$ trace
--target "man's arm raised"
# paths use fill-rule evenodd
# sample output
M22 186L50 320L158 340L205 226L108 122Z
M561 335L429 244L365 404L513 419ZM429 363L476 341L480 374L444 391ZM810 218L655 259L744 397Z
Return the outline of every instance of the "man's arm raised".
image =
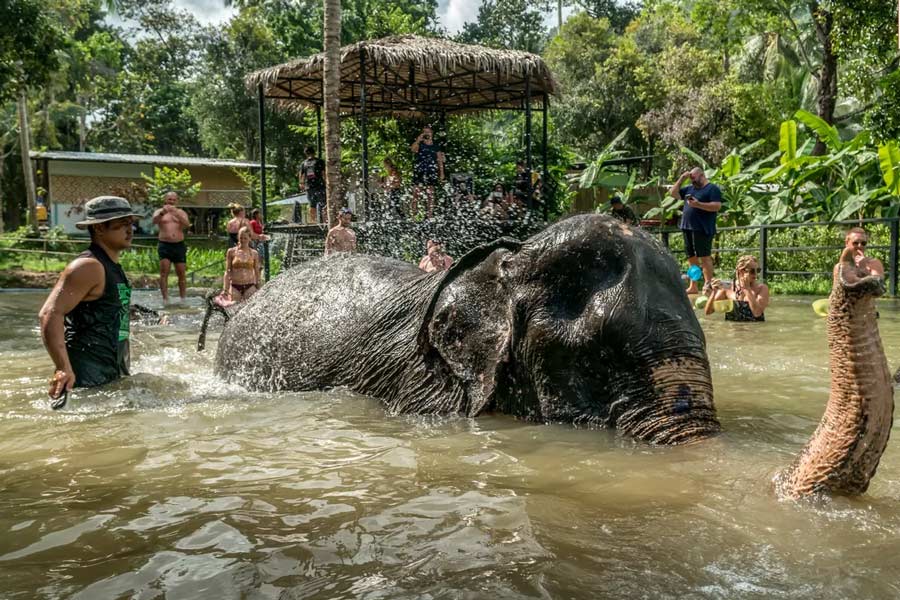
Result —
M72 369L65 343L64 319L80 302L94 300L102 295L105 283L105 272L100 262L92 258L79 258L68 265L62 274L39 312L40 327L42 340L55 366L55 373L48 392L52 397L57 397L61 392L71 390L75 383L75 375Z

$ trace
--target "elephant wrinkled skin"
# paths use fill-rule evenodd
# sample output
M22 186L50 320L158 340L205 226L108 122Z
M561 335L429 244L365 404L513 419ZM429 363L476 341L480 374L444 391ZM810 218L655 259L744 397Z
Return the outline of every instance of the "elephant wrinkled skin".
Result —
M298 265L267 284L227 323L218 347L217 370L224 378L256 390L312 390L340 386L379 398L391 413L458 413L472 417L491 410L537 421L611 427L653 443L678 443L701 439L719 431L703 333L682 287L679 269L671 255L649 234L602 215L578 215L561 221L523 242L504 238L472 250L447 271L427 274L402 261L365 255L341 255Z

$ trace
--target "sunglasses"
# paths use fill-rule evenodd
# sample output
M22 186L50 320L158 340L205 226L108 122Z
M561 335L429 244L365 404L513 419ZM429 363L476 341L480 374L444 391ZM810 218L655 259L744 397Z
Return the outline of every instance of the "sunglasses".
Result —
M852 244L853 246L857 246L866 247L867 245L867 241L853 241Z
M748 268L742 269L742 272L760 274L762 270L760 270L762 269L758 267L756 268Z

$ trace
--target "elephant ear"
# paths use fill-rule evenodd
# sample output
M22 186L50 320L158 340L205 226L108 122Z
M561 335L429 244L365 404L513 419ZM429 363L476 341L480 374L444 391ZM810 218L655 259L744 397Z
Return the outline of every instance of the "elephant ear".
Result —
M465 255L445 273L444 278L431 297L419 335L419 343L424 351L446 364L453 374L463 382L467 393L466 415L475 417L489 404L495 390L501 366L508 356L513 334L512 306L505 264L521 247L521 242L507 238L502 238L476 248Z

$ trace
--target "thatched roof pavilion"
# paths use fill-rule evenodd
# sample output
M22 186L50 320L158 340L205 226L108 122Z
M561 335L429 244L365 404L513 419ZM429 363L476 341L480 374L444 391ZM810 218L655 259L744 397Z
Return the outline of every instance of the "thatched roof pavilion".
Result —
M449 40L408 35L359 42L341 49L341 112L355 114L364 110L370 114L414 116L461 113L495 109L523 110L538 98L544 99L557 92L557 84L542 58L528 52L492 49L481 46L457 43ZM284 107L320 107L324 104L322 90L324 53L253 72L245 78L249 88L262 86L264 96Z
M444 127L446 115L491 110L511 110L525 112L525 142L524 155L528 170L532 171L532 112L536 99L542 112L543 154L543 181L548 181L547 154L547 112L550 96L556 94L558 86L549 69L539 56L522 51L500 50L474 45L462 44L443 39L404 35L359 42L341 49L341 76L340 105L342 114L359 117L362 141L362 187L365 198L369 197L367 117L375 115L418 117L438 116L440 129ZM321 110L324 105L323 92L324 52L248 74L245 79L248 88L255 89L259 101L261 163L265 169L265 99L271 100L280 108L291 110L314 108L317 116L317 145L321 151ZM263 216L266 220L266 184L261 178L261 199ZM269 260L266 250L264 261L267 280Z

